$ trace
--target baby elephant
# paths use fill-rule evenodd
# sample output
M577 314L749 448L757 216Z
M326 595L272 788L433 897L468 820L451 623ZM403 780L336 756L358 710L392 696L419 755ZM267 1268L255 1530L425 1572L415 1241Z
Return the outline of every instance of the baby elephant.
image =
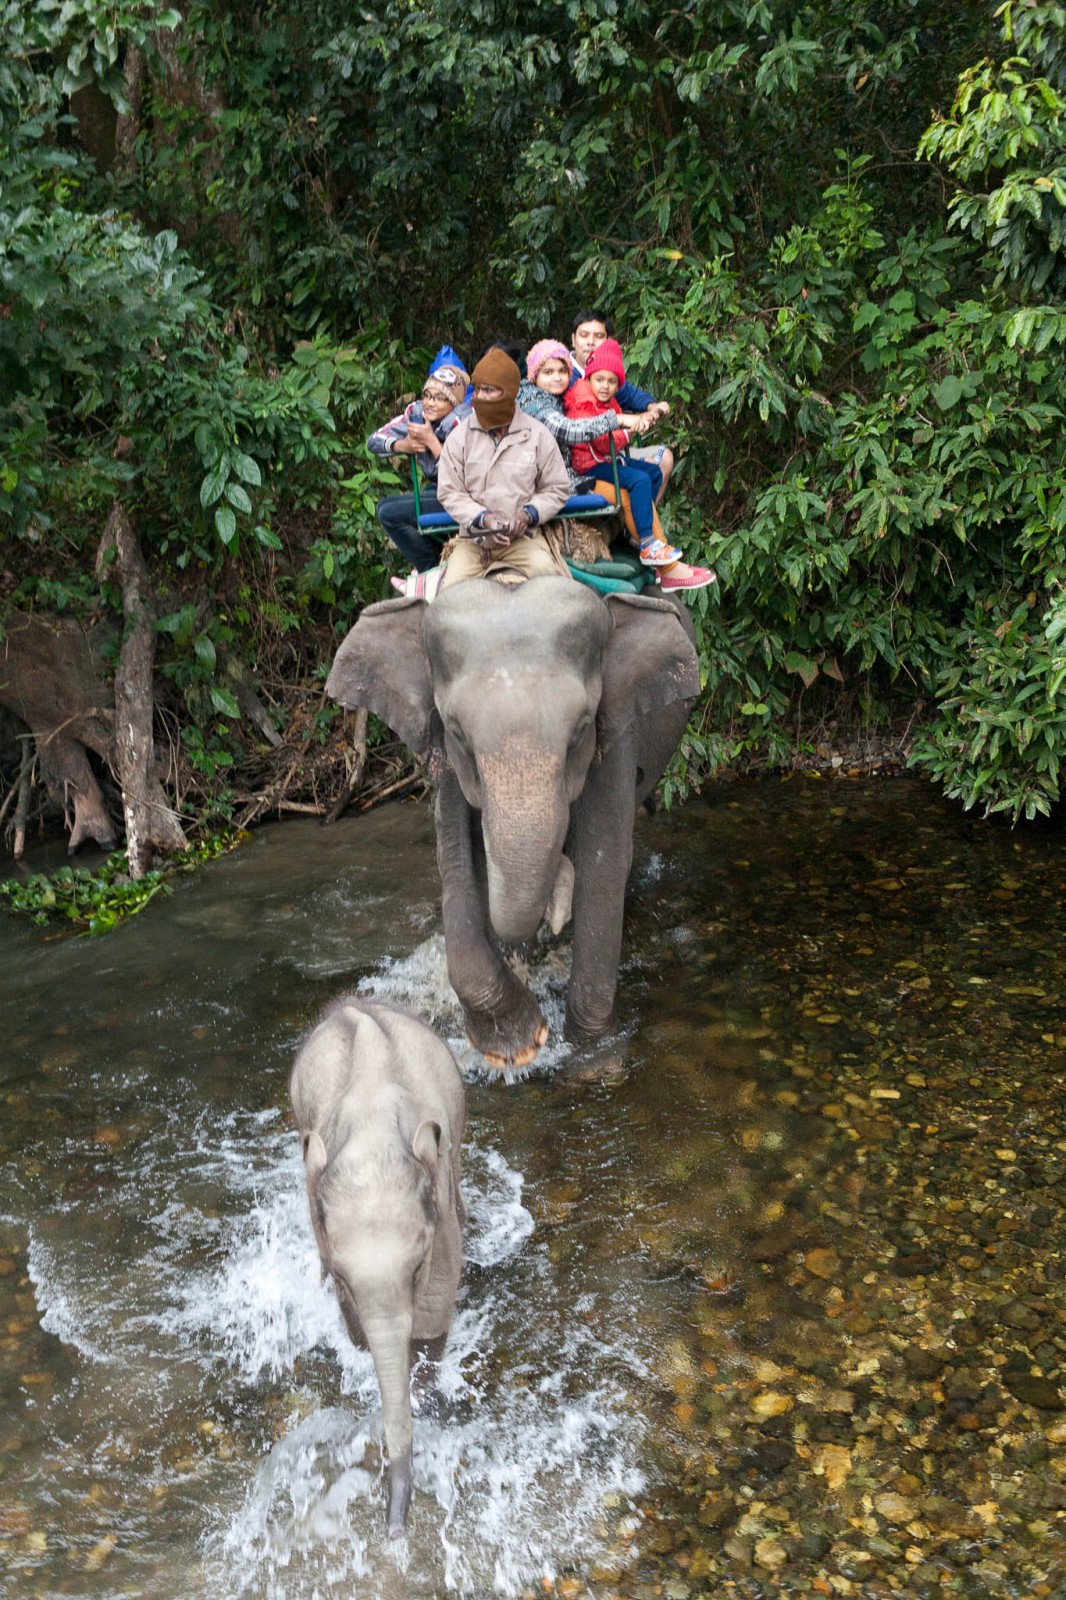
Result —
M398 1010L349 998L338 1003L317 1026L297 1054L290 1080L290 1095L302 1143L311 1219L324 1273L331 1273L350 1336L372 1354L380 1390L390 1467L388 1534L397 1538L405 1532L412 1477L411 1355L413 1342L440 1358L452 1319L462 1266L462 1228L466 1215L460 1193L460 1148L465 1116L465 1087L451 1051L424 1023Z

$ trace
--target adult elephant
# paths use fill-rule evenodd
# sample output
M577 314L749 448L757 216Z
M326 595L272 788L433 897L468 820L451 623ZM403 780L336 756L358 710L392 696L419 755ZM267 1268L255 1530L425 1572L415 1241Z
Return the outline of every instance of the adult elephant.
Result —
M671 599L599 594L575 582L544 575L517 585L472 580L445 591L431 606L420 600L391 600L367 607L337 652L326 691L345 707L368 706L424 760L437 789L436 832L449 977L464 1009L469 1038L491 1064L501 1068L529 1064L549 1032L536 1001L505 960L499 946L527 941L545 918L557 933L573 912L573 952L567 1003L567 1035L579 1039L601 1035L610 1025L616 987L635 807L652 791L683 733L700 682L692 625L685 609Z

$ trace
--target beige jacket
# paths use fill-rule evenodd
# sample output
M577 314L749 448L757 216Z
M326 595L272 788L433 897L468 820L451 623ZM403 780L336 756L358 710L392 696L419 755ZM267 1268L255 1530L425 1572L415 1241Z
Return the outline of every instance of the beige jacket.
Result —
M471 521L487 509L510 519L524 505L534 505L541 525L556 515L571 493L569 476L556 440L542 424L517 409L511 424L498 444L472 414L449 434L439 459L437 489L439 501L459 525L461 534L467 535Z

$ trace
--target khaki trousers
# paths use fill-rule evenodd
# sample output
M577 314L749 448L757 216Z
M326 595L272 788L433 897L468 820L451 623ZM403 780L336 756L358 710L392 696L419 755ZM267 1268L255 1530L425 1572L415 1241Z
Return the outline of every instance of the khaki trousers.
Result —
M506 548L493 552L489 566L482 565L480 551L472 539L459 539L448 558L442 589L465 580L484 577L509 570L528 578L544 575L571 577L565 563L543 531L538 530L532 537L518 537Z

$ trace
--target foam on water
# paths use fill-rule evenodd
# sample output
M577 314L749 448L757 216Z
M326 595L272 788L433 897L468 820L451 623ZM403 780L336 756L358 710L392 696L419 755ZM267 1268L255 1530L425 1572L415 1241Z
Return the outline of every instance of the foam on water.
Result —
M357 992L373 1000L410 1010L437 1029L447 1040L467 1080L500 1082L501 1073L488 1065L468 1041L460 1003L448 979L444 936L438 933L422 943L408 957L384 961L380 971L361 980ZM553 1072L571 1053L571 1047L563 1038L565 1019L565 987L570 965L570 948L541 945L533 961L511 957L518 976L533 990L549 1028L549 1039L530 1070L502 1075L507 1082L536 1072Z

